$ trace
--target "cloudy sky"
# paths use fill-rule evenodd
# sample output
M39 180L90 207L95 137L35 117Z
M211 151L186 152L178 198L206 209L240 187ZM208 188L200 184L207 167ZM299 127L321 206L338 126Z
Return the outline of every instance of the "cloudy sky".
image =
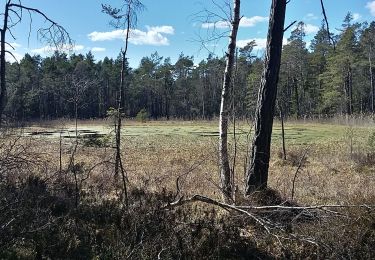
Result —
M170 57L174 63L181 52L187 55L193 55L196 63L207 57L208 50L214 52L220 56L224 54L227 38L217 41L209 41L204 43L202 48L202 40L212 39L227 34L228 24L222 20L226 15L223 11L228 9L223 3L229 0L143 0L146 9L139 14L137 27L131 32L130 44L128 54L131 67L137 67L142 57L147 56L156 51L163 57ZM107 57L116 57L124 43L125 30L111 27L109 17L101 12L101 3L109 4L120 7L122 0L22 0L22 4L38 9L46 13L49 17L65 27L75 42L74 51L80 53L92 52L97 60ZM238 37L238 45L242 46L254 39L258 45L256 50L260 56L265 46L269 11L271 0L242 0L241 13L243 17L241 21ZM15 57L20 58L26 53L39 54L43 56L50 55L52 49L38 41L36 30L46 22L33 15L31 28L29 14L24 13L22 23L13 28L14 40L8 34L8 41L13 44ZM340 28L343 20L348 11L352 12L354 20L359 22L375 20L375 0L325 0L327 14L332 30ZM320 27L322 19L320 0L291 0L287 7L286 26L295 20L305 22L306 40L310 40ZM285 38L290 35L290 30L286 33ZM32 32L29 37L29 28ZM212 14L207 18L207 13Z

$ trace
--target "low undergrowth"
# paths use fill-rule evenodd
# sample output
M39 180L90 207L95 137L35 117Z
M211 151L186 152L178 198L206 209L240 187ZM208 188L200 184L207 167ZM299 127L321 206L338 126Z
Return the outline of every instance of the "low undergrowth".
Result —
M218 207L204 205L199 202L167 209L164 207L174 198L170 193L155 194L139 189L134 189L129 193L130 205L126 210L120 200L83 201L75 208L73 192L75 185L66 183L63 188L48 185L45 180L35 177L30 177L16 185L0 185L2 199L0 203L1 213L0 259L163 259L226 259L321 258L373 259L375 242L375 213L369 209L343 208L338 214L309 215L307 210L303 218L302 212L291 212L275 211L256 215L273 223L269 232L245 215L234 212L227 212ZM260 203L264 200L278 202L285 201L274 198L275 192L268 193L263 196L258 194L254 199Z
M313 144L308 146L296 145L287 146L287 161L277 158L278 146L273 151L269 178L270 189L265 192L258 192L245 199L239 192L235 207L277 206L297 208L256 209L246 209L251 215L238 211L198 201L173 207L167 207L179 198L188 198L197 193L220 201L217 172L216 139L207 137L197 138L181 137L125 137L124 159L129 181L129 209L123 205L120 180L113 175L112 147L82 144L76 150L68 143L51 140L37 140L20 138L3 134L0 139L0 259L250 259L301 258L320 259L324 258L341 259L375 259L375 214L371 205L375 205L375 195L373 189L373 166L367 156L373 151L356 149L350 155L347 143L331 142ZM298 208L310 205L329 205L348 205L340 208ZM238 153L236 171L242 173L243 152ZM239 173L236 180L240 192L242 179ZM245 150L245 144L238 143L238 150ZM74 158L73 167L69 167L73 152Z

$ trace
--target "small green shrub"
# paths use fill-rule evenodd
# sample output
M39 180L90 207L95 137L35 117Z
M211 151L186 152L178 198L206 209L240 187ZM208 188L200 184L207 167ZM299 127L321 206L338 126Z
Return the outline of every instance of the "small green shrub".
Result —
M109 147L111 142L111 137L110 135L92 134L84 137L83 145L89 147Z
M375 152L375 131L373 131L368 138L368 142L367 143L370 151Z
M137 113L136 118L137 121L146 122L149 118L149 114L145 108L142 109Z

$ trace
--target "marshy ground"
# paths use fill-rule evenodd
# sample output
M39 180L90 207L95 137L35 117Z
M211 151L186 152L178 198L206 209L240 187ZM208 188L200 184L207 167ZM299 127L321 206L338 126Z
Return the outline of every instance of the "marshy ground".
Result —
M327 122L323 123L290 121L285 123L285 133L287 160L282 159L280 123L275 123L269 178L269 187L278 194L278 200L264 202L268 204L293 203L297 205L375 205L375 130L370 123L347 123ZM144 122L126 121L123 127L122 154L130 191L130 200L134 202L134 213L139 207L147 212L145 216L171 199L177 191L175 180L179 179L180 196L188 197L197 194L220 200L217 146L218 134L216 121L156 121ZM38 176L50 187L61 186L57 183L73 181L73 174L66 171L74 152L74 161L78 174L80 206L71 212L80 212L78 219L84 223L82 210L117 200L121 194L120 176L113 176L114 145L113 140L113 128L109 121L83 121L78 124L78 145L75 151L75 125L72 121L38 123L14 131L1 139L3 159L15 139L20 146L14 145L12 153L17 154L22 162L15 171L10 171L7 182L16 185L28 176ZM316 238L317 244L313 245L302 241L274 240L268 235L263 236L248 223L239 220L235 214L227 225L234 229L210 229L209 234L231 234L230 239L246 244L254 256L269 257L334 257L349 256L355 258L370 257L374 243L375 225L374 212L360 209L346 209L341 213L346 216L341 219L337 216L312 223L291 223L293 232ZM164 245L176 240L175 233L164 226L166 236L144 245L144 250L133 248L139 241L126 249L128 253L134 251L138 258L155 258L160 251L173 258L191 254L192 258L203 257L207 246L216 250L213 257L221 259L224 253L217 244L204 244L216 239L202 232L201 242L190 246L197 247L195 254L185 243L192 243L181 238L186 252L178 246L166 250ZM235 157L236 205L252 205L256 197L243 198L242 192L244 183L246 160L251 138L251 125L246 122L238 122L235 137L231 126L230 150L232 163ZM197 207L192 205L183 211L169 219L170 215L164 216L158 221L172 227L183 224L190 230L200 218L211 222L204 225L222 226L220 220L228 213L214 207ZM122 228L109 230L107 224L90 224L96 230L106 230L108 246L112 247L114 238L119 239ZM245 245L235 244L230 246L221 241L223 247L227 248L230 256L234 259L242 257L248 253L236 250ZM39 250L22 245L28 250L19 254L35 256ZM156 198L138 200L149 193L164 197L158 203ZM90 256L102 256L102 249L86 250ZM90 229L84 225L83 235L77 239L82 243ZM69 245L77 250L70 255L75 257L82 249L79 244ZM150 251L143 257L139 256L156 245L161 246L157 251ZM21 246L17 241L15 248L19 251ZM118 207L106 209L118 212ZM97 242L87 242L90 248ZM120 252L118 248L113 246L113 252ZM344 248L349 252L337 253ZM190 237L192 232L184 229ZM144 207L151 202L153 206ZM51 253L44 255L57 256ZM66 194L74 194L73 190Z

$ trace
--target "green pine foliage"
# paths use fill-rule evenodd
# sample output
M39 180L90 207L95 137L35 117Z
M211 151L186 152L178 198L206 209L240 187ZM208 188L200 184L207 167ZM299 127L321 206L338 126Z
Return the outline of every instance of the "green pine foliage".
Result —
M283 50L278 91L278 99L286 117L295 117L334 116L335 114L372 113L374 109L374 96L370 81L370 60L375 63L375 22L358 24L353 19L349 12L345 17L338 35L328 35L324 22L311 42L307 44L305 34L305 24L301 22L293 29ZM113 59L107 57L102 60L97 61L91 52L85 55L79 54L68 55L63 53L55 52L52 56L44 58L37 55L26 54L19 64L7 63L8 100L5 113L7 117L18 121L61 118L62 117L75 118L75 101L79 101L78 108L79 118L104 118L110 107L116 107L121 63L120 57ZM125 79L125 90L122 97L125 117L135 118L144 107L151 119L171 118L190 119L210 119L218 117L222 84L222 74L225 64L225 58L211 55L197 64L193 57L182 53L174 64L170 58L161 56L156 52L148 56L144 57L137 68L130 68L127 63ZM257 55L256 43L253 41L238 49L231 92L233 96L232 106L238 118L251 118L255 111L258 89L263 69L263 58ZM89 81L88 86L79 90L79 99L73 85L74 77Z

